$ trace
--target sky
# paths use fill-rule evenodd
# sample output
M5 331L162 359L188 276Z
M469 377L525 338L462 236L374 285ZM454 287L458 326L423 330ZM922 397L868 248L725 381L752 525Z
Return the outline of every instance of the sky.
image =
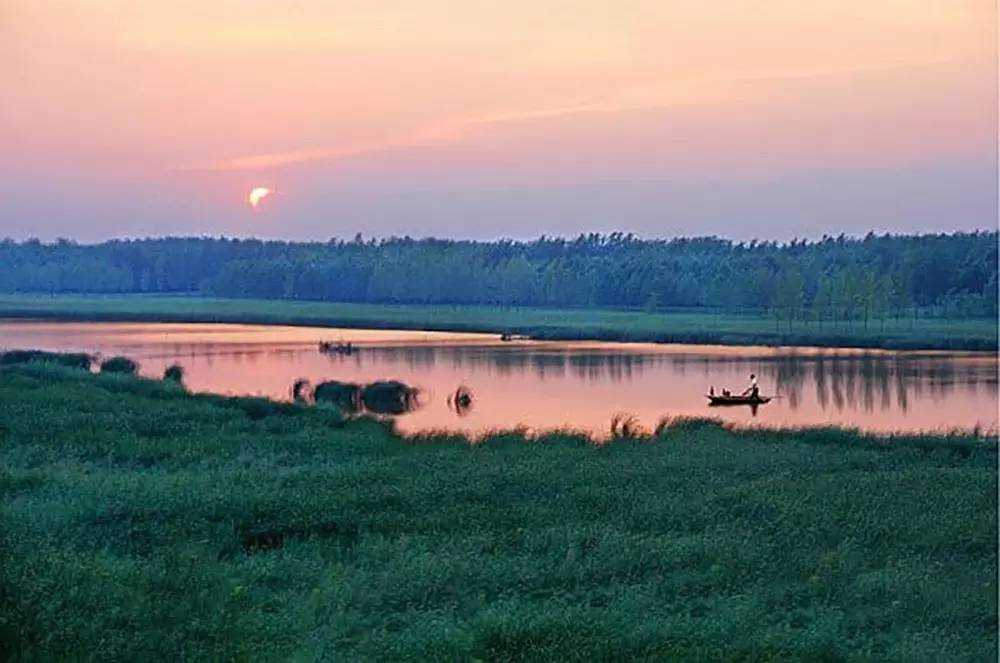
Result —
M369 0L365 2L214 0L1 0L0 61L5 65L0 97L0 237L95 241L115 237L219 234L294 239L402 235L487 239L621 230L648 237L713 234L738 239L788 239L844 233L952 231L997 227L997 13L995 0ZM275 190L252 208L247 195L257 186Z

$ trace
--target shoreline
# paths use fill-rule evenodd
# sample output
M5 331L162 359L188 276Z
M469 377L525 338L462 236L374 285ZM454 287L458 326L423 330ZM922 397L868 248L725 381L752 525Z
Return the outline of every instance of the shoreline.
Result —
M576 352L598 351L645 355L710 356L722 361L732 354L732 360L741 361L751 358L762 360L778 360L792 357L803 360L817 360L880 356L971 358L991 358L999 356L997 351L949 349L896 349L876 347L843 346L698 343L641 341L567 340L526 338L503 342L495 332L425 329L325 326L303 323L242 322L170 319L111 319L103 317L6 317L0 313L0 325L74 325L141 325L229 327L236 333L262 329L326 332L351 332L365 334L414 334L414 338L384 338L378 339L348 338L357 348L442 347L559 349ZM323 339L310 339L292 340L265 340L248 342L262 345L297 347L313 344ZM47 348L11 347L0 345L0 350L43 349Z
M224 402L239 407L238 403L258 403L267 411L291 408L300 413L336 413L345 425L365 425L365 421L385 427L391 436L405 443L459 441L474 447L495 439L518 439L523 442L537 442L556 437L567 437L585 441L597 447L625 440L655 442L675 428L714 428L745 439L774 436L782 439L813 436L846 435L878 445L891 444L893 440L970 439L996 441L1000 435L1000 424L961 426L944 426L916 429L882 429L833 423L789 424L741 423L727 420L710 412L703 414L666 414L644 422L625 410L613 415L602 429L565 423L551 426L532 426L522 423L486 426L477 430L436 426L406 430L397 425L396 416L365 411L350 414L333 405L263 394L215 391L208 389L193 390L184 385L178 390L166 380L140 371L110 376L102 372L97 354L82 353L92 358L90 367L84 371L74 370L72 362L80 353L41 351L48 357L5 363L4 352L0 349L0 377L5 370L15 372L36 372L65 381L92 378L91 388L99 388L108 380L124 380L139 388L161 390L164 396L194 402ZM120 355L134 362L137 369L142 361ZM619 428L633 432L620 435Z
M776 349L789 346L834 349L909 351L962 351L998 354L996 327L991 320L970 319L956 320L926 319L914 324L893 322L889 331L856 330L852 326L820 330L815 323L801 323L797 331L773 331L774 321L764 316L708 313L653 313L592 309L511 309L480 307L360 304L272 300L219 299L190 296L157 296L131 295L66 297L60 296L0 295L0 319L28 321L210 323L303 327L492 334L514 333L535 341L585 341L691 345L758 346Z

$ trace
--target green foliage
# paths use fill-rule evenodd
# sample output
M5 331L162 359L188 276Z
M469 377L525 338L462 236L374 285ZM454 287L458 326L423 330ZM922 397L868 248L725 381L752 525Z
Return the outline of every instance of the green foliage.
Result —
M356 384L337 381L325 381L316 385L313 394L314 401L318 404L328 403L342 409L346 412L354 412L361 408L361 386Z
M997 440L966 435L876 437L843 430L735 431L704 420L667 422L655 436L642 433L598 446L570 430L537 435L500 430L475 445L456 435L402 438L382 423L361 419L343 423L328 409L185 393L172 383L123 375L94 375L49 364L18 364L0 370L0 658L28 660L584 660L780 660L981 661L994 656L997 624Z
M709 308L730 311L766 311L792 325L808 310L815 319L869 322L887 312L920 309L939 315L995 316L997 312L997 234L984 232L909 236L825 237L817 242L734 242L713 237L643 240L622 233L582 235L574 239L542 238L529 242L479 242L400 238L371 241L309 243L203 238L168 238L81 245L64 241L46 245L37 241L0 243L0 293L193 293L233 298L316 300L358 303L633 308ZM839 301L817 295L832 289Z
M330 380L319 383L313 391L313 399L316 404L328 404L334 406L344 413L356 413L362 410L375 414L400 414L412 409L417 394L416 390L401 382L395 381L379 381L364 385ZM304 381L296 381L292 388L293 400L300 402L305 402L303 395Z
M28 363L54 363L65 367L89 370L92 362L92 357L84 353L58 353L35 350L13 350L0 353L0 366Z
M361 392L361 400L367 410L371 412L383 414L401 414L411 409L416 395L416 390L401 382L400 381L378 381L364 386Z
M179 384L183 382L184 370L182 366L178 364L173 364L165 369L163 377L164 380L169 380Z
M100 365L100 372L105 373L134 374L138 371L138 366L136 362L126 357L120 356L115 356L102 361Z
M305 404L309 402L310 398L310 392L309 388L312 384L306 378L300 378L295 380L290 392L293 402L301 404Z
M936 317L891 317L867 329L855 323L820 318L790 329L785 325L776 326L773 316L757 314L733 314L681 311L650 313L628 310L561 309L463 306L383 305L155 296L9 296L0 296L0 317L108 320L259 323L383 329L407 329L505 333L547 340L588 340L771 345L803 345L923 349L997 350L997 325L995 319L944 319Z

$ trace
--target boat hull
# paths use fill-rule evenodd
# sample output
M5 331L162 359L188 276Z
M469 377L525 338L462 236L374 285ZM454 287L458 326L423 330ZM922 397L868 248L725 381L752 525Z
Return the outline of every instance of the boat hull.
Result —
M771 397L733 396L708 395L709 405L714 406L754 405L760 405L770 402Z

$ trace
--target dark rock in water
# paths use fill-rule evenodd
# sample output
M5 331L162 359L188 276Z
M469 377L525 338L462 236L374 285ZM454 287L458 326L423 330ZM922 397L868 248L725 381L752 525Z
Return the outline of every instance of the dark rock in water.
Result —
M14 350L0 353L0 365L11 365L37 362L52 363L71 368L77 368L89 371L92 361L92 357L84 353L59 353L36 350Z
M361 394L361 398L365 408L372 412L380 414L401 414L412 410L416 404L417 390L399 381L378 381L364 387Z
M316 403L328 403L350 412L355 412L360 409L362 401L361 397L362 389L358 384L335 381L326 381L318 384L313 391L313 397Z
M138 369L137 363L127 357L117 356L102 361L100 367L101 373L109 373L130 374L134 375Z

